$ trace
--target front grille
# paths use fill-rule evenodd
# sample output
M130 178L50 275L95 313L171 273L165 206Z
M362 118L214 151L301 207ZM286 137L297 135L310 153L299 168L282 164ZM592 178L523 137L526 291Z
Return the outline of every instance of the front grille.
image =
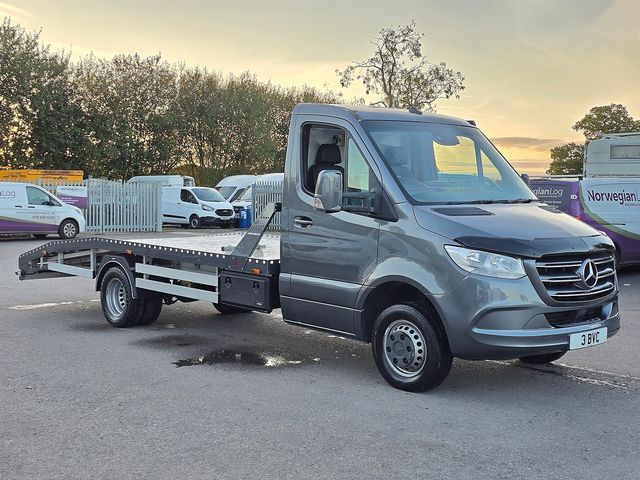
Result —
M214 212L219 216L232 216L233 214L233 210L231 209L218 209Z
M595 254L597 255L583 256L551 257L536 261L536 268L540 279L550 297L554 300L560 302L571 302L595 300L607 296L615 290L616 281L614 259L611 254ZM588 259L592 261L597 271L597 281L592 285L584 282L581 274L585 268L585 263Z
M586 309L558 312L546 313L545 316L547 321L551 326L558 327L590 322L602 319L602 306L592 307Z

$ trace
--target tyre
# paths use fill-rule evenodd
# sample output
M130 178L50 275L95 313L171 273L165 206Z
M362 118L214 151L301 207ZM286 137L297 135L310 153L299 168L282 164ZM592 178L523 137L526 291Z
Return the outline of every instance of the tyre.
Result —
M71 219L65 219L60 225L58 230L58 234L60 238L65 239L70 239L76 237L79 232L79 227L75 220Z
M231 306L218 303L213 303L214 308L222 315L227 315L252 312L251 310L238 307Z
M419 392L431 389L442 383L449 373L452 363L452 356L444 330L435 311L426 305L418 304L399 304L387 308L378 317L374 325L372 336L372 351L377 368L388 383L401 390Z
M144 299L145 304L143 313L137 321L136 325L143 326L150 325L154 323L158 318L161 312L163 306L163 302L162 297L155 295L148 297Z
M126 273L119 267L112 267L107 270L102 281L100 294L102 310L107 321L113 326L119 328L128 328L139 324L145 313L146 299L139 298L135 300L132 296L132 287Z
M228 229L232 227L232 223L230 222L225 223L221 224L221 228L224 229Z
M200 218L196 215L192 215L189 220L189 227L193 229L200 229L201 227L201 222Z
M520 361L527 363L536 364L540 364L551 363L559 359L566 354L567 351L558 352L549 354L537 355L522 357L521 356Z
M33 237L40 240L43 239L47 238L48 234L32 234Z

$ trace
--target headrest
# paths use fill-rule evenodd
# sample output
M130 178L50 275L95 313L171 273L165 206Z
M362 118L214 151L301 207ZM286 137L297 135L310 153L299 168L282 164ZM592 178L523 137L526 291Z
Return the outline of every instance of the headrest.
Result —
M334 144L323 144L319 146L316 156L315 161L316 164L327 165L335 165L341 163L341 154L338 146Z

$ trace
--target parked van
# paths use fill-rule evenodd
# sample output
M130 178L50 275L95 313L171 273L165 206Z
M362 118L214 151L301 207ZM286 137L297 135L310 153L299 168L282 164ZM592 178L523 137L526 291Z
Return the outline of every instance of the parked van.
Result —
M190 176L174 175L150 175L146 176L133 176L127 183L144 182L157 182L161 183L163 187L195 187L195 182L194 178Z
M163 187L162 192L163 216L163 223L172 224L179 224L186 228L190 227L196 229L206 226L219 226L226 228L232 227L234 213L232 205L224 199L222 195L215 189L207 187Z
M640 177L600 177L583 179L579 177L530 178L531 188L538 198L561 211L569 214L605 233L612 239L616 246L616 259L619 265L640 264Z
M72 238L84 230L86 226L84 216L79 208L66 204L50 193L36 185L24 183L0 182L0 234L7 234L28 233L37 238L44 238L50 234L57 234L64 239Z
M234 217L239 223L240 213L241 210L252 206L253 202L253 185L257 182L278 182L283 183L284 179L284 173L272 173L259 176L236 197L236 200L231 200L234 211Z
M235 175L226 177L219 182L214 189L217 189L227 201L232 202L238 198L246 188L256 180L259 177L255 175Z

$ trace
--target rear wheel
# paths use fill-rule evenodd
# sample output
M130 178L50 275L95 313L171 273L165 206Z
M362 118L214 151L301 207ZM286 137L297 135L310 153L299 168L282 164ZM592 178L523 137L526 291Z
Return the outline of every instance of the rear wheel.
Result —
M141 298L134 299L132 295L132 286L126 273L119 267L111 267L104 275L101 286L101 304L104 316L111 325L118 328L127 328L137 325L143 318L145 314L146 300Z
M451 369L452 357L445 334L435 311L425 305L417 304L399 304L387 308L378 317L375 323L372 336L372 349L377 368L388 383L401 390L416 392L424 391L434 388L444 381Z
M48 234L32 234L33 237L40 240L43 239L47 238Z
M161 296L154 295L144 299L145 304L144 311L141 317L137 321L136 325L143 326L150 325L155 322L158 318L161 312L163 305L163 301Z
M79 233L79 229L78 225L74 220L70 219L66 219L60 224L58 232L59 236L63 239L70 239L75 237Z
M192 215L190 218L189 223L189 227L193 229L200 229L201 227L201 222L200 218L196 215Z
M550 363L555 361L559 359L566 354L567 351L558 352L549 354L537 355L522 357L521 356L520 361L527 363L536 364L541 364Z
M218 303L213 303L214 308L222 315L227 315L252 312L251 310L227 305Z

